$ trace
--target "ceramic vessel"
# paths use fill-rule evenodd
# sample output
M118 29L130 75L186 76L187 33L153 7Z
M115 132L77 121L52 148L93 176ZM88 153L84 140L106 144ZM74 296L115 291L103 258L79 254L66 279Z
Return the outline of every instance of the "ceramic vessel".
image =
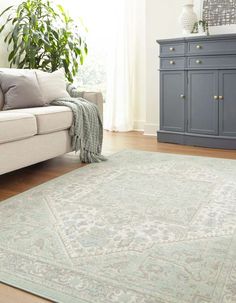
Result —
M193 4L187 4L183 6L183 10L179 18L180 23L182 26L183 33L184 35L188 35L192 32L194 24L198 20L197 18L197 14L194 12L193 7L194 7Z

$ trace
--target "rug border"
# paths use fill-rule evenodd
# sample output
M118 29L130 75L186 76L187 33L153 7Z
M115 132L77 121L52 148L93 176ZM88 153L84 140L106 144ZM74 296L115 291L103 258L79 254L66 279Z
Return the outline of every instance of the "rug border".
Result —
M12 287L21 291L26 292L30 294L49 301L59 303L88 303L88 301L86 301L76 298L72 298L72 295L68 295L61 293L59 293L44 286L39 286L38 284L28 281L22 281L21 278L16 277L11 275L11 274L3 272L2 274L1 272L1 282L6 285ZM8 280L12 280L9 284Z

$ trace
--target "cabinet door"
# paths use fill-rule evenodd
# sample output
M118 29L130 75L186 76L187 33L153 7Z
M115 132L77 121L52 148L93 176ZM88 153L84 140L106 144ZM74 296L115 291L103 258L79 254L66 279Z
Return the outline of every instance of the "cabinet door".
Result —
M185 113L185 75L184 71L168 71L166 72L161 72L161 129L164 130L170 131L183 132L185 128L184 111Z
M218 95L218 71L213 71L189 71L188 74L188 122L187 120L188 128L188 132L193 133L218 135L219 102L217 97Z
M236 71L220 71L219 76L219 93L220 97L219 98L219 129L220 135L225 136L236 136Z

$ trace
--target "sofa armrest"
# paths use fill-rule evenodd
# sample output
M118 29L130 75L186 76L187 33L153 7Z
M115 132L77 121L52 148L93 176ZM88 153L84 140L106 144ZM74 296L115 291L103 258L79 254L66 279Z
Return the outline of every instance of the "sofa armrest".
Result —
M104 100L103 96L101 92L91 92L79 91L79 89L74 86L72 85L74 84L68 84L67 89L67 90L71 97L78 98L82 98L91 102L97 105L101 118L102 120L103 118L103 106Z
M101 92L81 92L82 94L82 98L91 102L97 105L102 121L103 119L103 105L104 101L103 96Z

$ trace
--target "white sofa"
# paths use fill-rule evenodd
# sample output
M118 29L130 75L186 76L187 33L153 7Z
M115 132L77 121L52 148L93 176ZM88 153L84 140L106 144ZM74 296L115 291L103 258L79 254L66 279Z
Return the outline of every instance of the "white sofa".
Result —
M18 109L3 111L3 98L1 98L2 91L0 91L0 175L21 168L71 152L71 138L68 131L72 123L72 113L70 109L66 107L49 106L32 108ZM101 114L102 116L103 108L103 98L101 93L82 92L80 96L98 105Z

